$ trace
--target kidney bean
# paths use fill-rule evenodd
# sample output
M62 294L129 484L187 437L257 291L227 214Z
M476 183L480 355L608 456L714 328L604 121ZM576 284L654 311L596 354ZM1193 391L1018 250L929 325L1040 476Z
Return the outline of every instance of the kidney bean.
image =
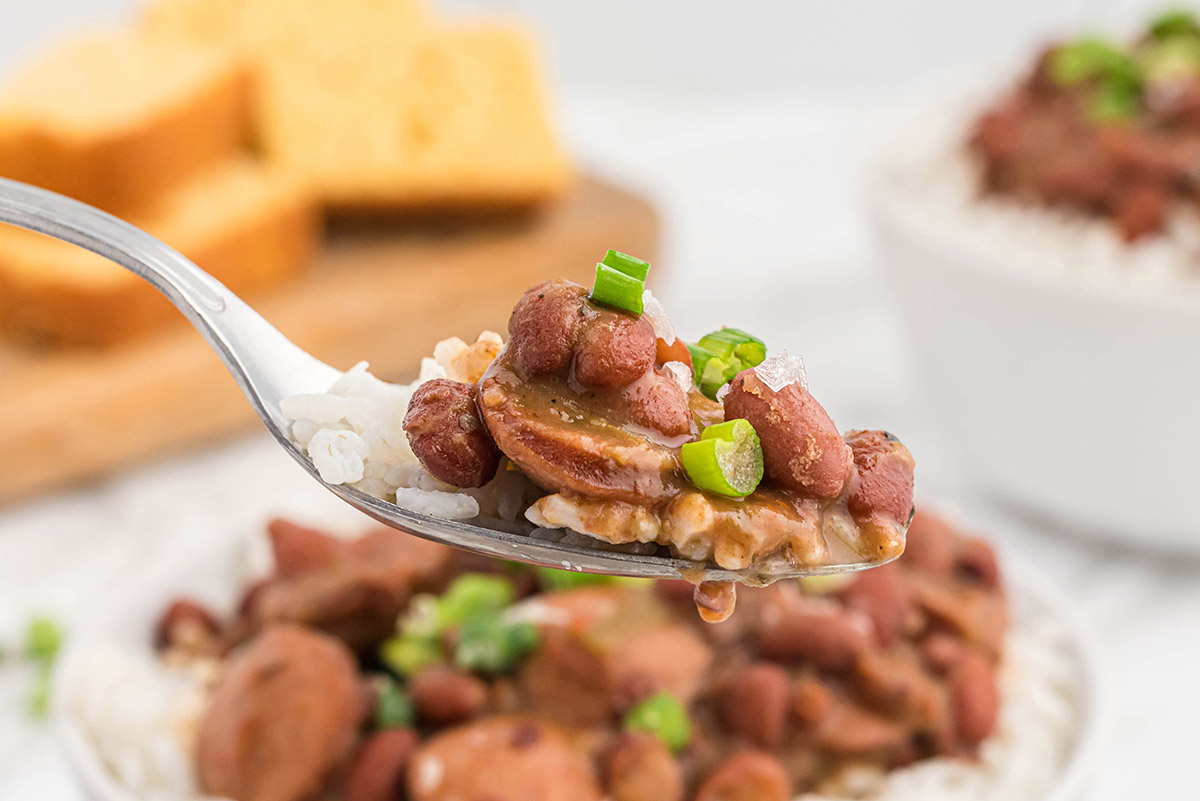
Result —
M816 728L832 711L834 703L831 690L814 677L807 676L797 679L791 690L790 709L797 721L808 728Z
M941 687L937 681L925 673L920 664L901 654L873 651L862 654L856 665L856 690L862 697L870 701L873 708L902 719L918 730L935 731L948 724L950 713Z
M652 370L644 373L634 381L622 387L612 400L612 406L617 417L625 417L635 424L659 432L668 438L691 434L695 429L687 395L670 377L657 371Z
M852 451L857 480L847 500L848 509L857 522L893 522L903 526L909 522L913 509L914 461L907 448L894 437L883 431L851 431L845 437L845 441Z
M583 320L583 307L587 292L583 287L566 280L556 280L541 283L527 291L514 307L508 323L509 340L508 346L513 352L515 366L525 379L530 379L565 371L571 363L579 327Z
M267 529L275 564L275 575L282 578L290 578L322 570L333 564L345 550L345 543L318 530L281 519L274 519L268 523Z
M437 726L457 724L474 716L483 709L487 702L487 685L478 678L445 665L432 665L421 670L409 681L408 690L421 723Z
M644 732L622 733L602 757L603 773L609 796L615 801L682 801L684 794L684 775L679 763L659 738Z
M278 626L265 630L242 652L234 656L224 677L214 691L208 708L199 724L196 741L196 772L200 789L206 794L248 801L303 801L314 796L348 755L366 712L356 662L347 647L333 638L294 626Z
M790 681L785 669L765 661L746 666L729 677L719 696L718 710L726 729L739 737L763 748L776 748L783 742L787 720Z
M932 514L919 509L915 513L907 533L905 550L900 563L904 566L934 577L950 576L953 572L958 551L958 535L951 524Z
M422 465L434 476L456 487L467 488L481 487L494 477L501 455L481 418L476 404L476 386L443 379L435 379L421 384L413 393L403 423L410 445Z
M347 775L345 783L345 801L396 801L403 796L406 769L418 747L418 738L411 729L386 729L370 735L356 755Z
M764 610L758 632L759 646L764 655L774 659L807 661L822 669L847 670L853 667L856 657L873 644L872 627L869 619L860 613L828 600L801 596L797 593L795 597L787 597Z
M777 758L765 752L754 750L746 750L733 755L722 762L701 784L694 801L788 801L791 795L791 783L786 771Z
M845 699L834 696L828 712L814 733L814 740L827 750L840 754L863 754L872 752L893 751L904 747L909 739L909 730L899 723L879 715Z
M947 675L961 663L967 650L967 646L956 637L945 632L931 632L921 643L922 656L928 666L936 673L943 676Z
M1126 242L1132 242L1146 235L1154 233L1163 229L1170 200L1169 190L1164 186L1148 183L1142 183L1117 194L1114 200L1115 223L1120 234Z
M997 721L999 705L999 696L994 667L984 655L975 650L967 650L951 677L951 695L957 726L957 733L962 742L970 746L976 746L989 736L994 729Z
M915 611L911 592L900 565L893 563L858 573L847 586L837 591L837 596L851 608L862 612L870 618L877 638L881 645L889 647L899 640Z
M853 464L851 449L844 441L826 412L808 391L796 384L791 384L776 392L763 383L751 367L735 377L724 400L725 420L744 418L753 424L761 440L766 475L777 484L804 496L825 499L838 497L850 476Z
M218 648L219 623L211 612L197 602L187 598L180 598L172 602L160 618L155 628L155 646L160 649L167 648L180 649L188 653L198 655L215 653Z
M583 325L575 351L575 376L584 386L600 388L617 388L631 383L653 367L656 355L656 338L652 327L647 319L603 310Z
M992 547L986 541L975 539L969 539L961 541L956 558L958 574L973 582L981 584L990 589L997 589L1000 585L1000 571L998 561Z

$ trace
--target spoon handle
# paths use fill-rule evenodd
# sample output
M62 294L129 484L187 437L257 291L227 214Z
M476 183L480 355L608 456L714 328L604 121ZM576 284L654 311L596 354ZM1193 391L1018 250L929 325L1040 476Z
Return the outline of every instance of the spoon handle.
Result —
M279 402L285 395L326 390L341 374L299 348L229 290L175 250L141 230L112 215L62 195L0 177L0 221L79 246L112 261L147 281L172 302L205 338L224 363L261 418L270 427L288 426L279 409Z

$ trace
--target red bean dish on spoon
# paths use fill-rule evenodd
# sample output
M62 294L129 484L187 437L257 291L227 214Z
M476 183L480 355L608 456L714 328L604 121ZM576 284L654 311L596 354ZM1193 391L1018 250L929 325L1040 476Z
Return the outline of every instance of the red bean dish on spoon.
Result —
M460 488L480 487L492 479L504 458L547 492L525 514L537 526L575 530L611 544L659 543L680 557L733 570L760 569L765 581L778 567L890 561L901 553L913 506L913 460L907 449L886 431L852 431L843 436L807 388L802 363L783 352L768 359L765 343L739 329L721 328L689 346L677 339L661 307L643 287L649 264L611 250L599 266L593 291L567 280L547 281L528 290L514 308L508 323L509 340L475 385L437 378L418 387L403 423L414 453L431 475ZM733 611L733 586L706 582L697 587L696 600L704 619L721 620Z

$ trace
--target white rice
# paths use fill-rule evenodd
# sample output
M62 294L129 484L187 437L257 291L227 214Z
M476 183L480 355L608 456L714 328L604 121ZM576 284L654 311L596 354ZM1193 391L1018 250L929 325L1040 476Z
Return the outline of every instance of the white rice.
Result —
M410 447L402 424L413 392L421 383L441 377L461 381L475 380L480 364L490 360L503 344L499 334L484 332L472 346L457 337L439 342L432 358L422 358L419 376L412 384L400 385L382 381L371 374L363 361L344 374L327 392L290 396L281 402L281 412L293 422L292 437L305 450L325 483L351 486L373 496L419 512L449 519L469 519L482 515L500 517L500 495L492 484L480 490L460 490L439 480L423 469ZM499 476L493 484L512 487Z
M979 254L1004 266L1095 288L1152 295L1187 293L1200 296L1200 216L1194 207L1180 203L1171 211L1165 231L1126 244L1110 220L1065 208L1036 205L1000 195L982 195L978 163L966 150L967 132L981 105L975 101L961 104L959 113L946 114L944 109L953 104L943 103L938 114L929 114L902 132L878 165L876 189L888 215L931 240L942 242L960 252Z
M1012 626L1006 642L1006 661L1001 674L1002 709L997 732L983 745L979 762L941 758L928 760L882 775L871 772L847 773L840 790L802 796L800 801L1037 801L1053 788L1079 741L1083 711L1082 666L1068 633L1045 609L1015 596ZM67 697L67 711L116 781L139 799L150 801L212 801L198 797L191 758L194 734L212 676L203 669L171 668L148 652L132 653L108 647L90 655Z

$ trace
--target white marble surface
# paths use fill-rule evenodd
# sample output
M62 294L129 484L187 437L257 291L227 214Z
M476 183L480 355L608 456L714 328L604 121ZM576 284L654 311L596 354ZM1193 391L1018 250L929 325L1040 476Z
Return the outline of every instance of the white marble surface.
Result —
M872 254L858 204L861 175L880 119L870 98L804 104L793 98L630 97L593 95L568 107L566 124L584 162L641 187L654 196L662 210L668 238L661 264L670 277L661 294L683 334L692 338L719 324L740 325L804 352L813 389L842 427L888 425L918 454L920 495L959 507L965 519L1038 564L1072 596L1096 637L1113 703L1104 759L1098 764L1089 798L1099 801L1191 797L1190 770L1200 695L1195 669L1200 650L1200 559L1178 556L1153 556L1097 544L1080 535L1053 534L988 504L922 411L921 388L911 379L902 331L873 275L878 259ZM74 627L86 626L88 612L116 585L135 580L183 543L255 525L273 513L303 514L332 502L263 433L191 456L157 463L82 490L0 510L0 642L34 611L49 611ZM0 798L66 801L78 798L48 732L27 721L20 708L26 678L0 664Z

